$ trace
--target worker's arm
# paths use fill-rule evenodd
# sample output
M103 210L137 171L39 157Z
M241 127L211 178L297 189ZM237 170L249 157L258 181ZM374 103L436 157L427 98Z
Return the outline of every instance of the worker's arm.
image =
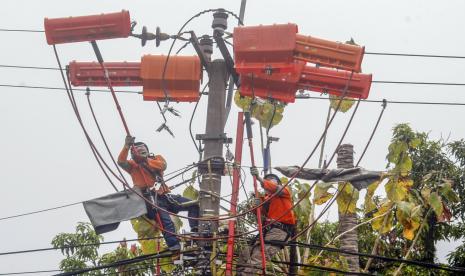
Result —
M267 191L271 193L274 193L279 190L279 192L278 196L283 197L289 197L290 195L288 188L281 185L279 185L274 182L270 180L265 179L262 183L262 187Z
M131 165L128 160L128 156L129 150L134 141L135 138L131 136L127 136L125 140L125 144L118 157L118 162L117 160L118 165L126 171L129 172L131 169Z

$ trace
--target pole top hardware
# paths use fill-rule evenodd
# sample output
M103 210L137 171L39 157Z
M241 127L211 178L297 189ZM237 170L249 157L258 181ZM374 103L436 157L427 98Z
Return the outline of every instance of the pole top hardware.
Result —
M224 158L220 156L215 156L217 157L212 157L202 161L198 163L198 170L199 174L203 175L204 174L208 175L209 173L213 174L224 175L225 167L225 163Z
M225 133L222 133L222 134L210 136L208 136L205 134L197 134L196 136L196 140L208 141L217 140L223 140L223 143L230 144L233 142L232 138L228 138Z
M167 40L171 38L171 36L165 33L161 33L160 27L156 27L156 32L155 34L147 31L147 27L143 26L141 34L131 34L131 36L141 39L141 46L145 46L147 41L150 40L155 40L156 46L157 47L159 46L161 41Z
M214 18L212 24L212 28L216 31L221 32L219 33L224 33L224 32L227 28L227 21L228 15L225 11L224 9L220 9L212 15Z

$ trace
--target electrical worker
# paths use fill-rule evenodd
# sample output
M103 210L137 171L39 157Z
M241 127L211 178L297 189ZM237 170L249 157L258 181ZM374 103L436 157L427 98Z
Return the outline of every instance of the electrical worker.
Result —
M181 211L187 211L189 217L195 218L199 218L199 208L198 201L193 201L179 195L171 195L169 187L163 182L163 173L167 166L165 159L160 155L154 155L149 153L149 149L145 143L139 142L134 143L135 138L131 136L127 136L125 140L125 144L118 157L118 165L131 175L134 186L140 189L145 198L156 204L159 207L173 213L177 213ZM153 207L151 204L147 203L148 212L147 217L156 221L161 227L165 241L171 251L176 251L180 250L180 245L179 240L174 234L176 231L175 226L168 213ZM197 232L198 224L198 220L193 219L189 219L189 223L192 232ZM159 189L155 190L154 186L156 182L160 184ZM132 160L128 160L128 155L130 149Z
M262 206L261 213L264 227L263 232L265 244L265 256L268 261L284 247L276 244L271 244L271 242L286 242L289 238L295 234L296 217L292 208L293 204L291 191L289 187L283 187L281 181L277 175L273 174L268 174L261 178L257 168L251 167L251 173L260 183L265 192L264 200L271 199ZM245 265L242 266L238 265L238 275L255 275L262 272L262 263L260 239L256 238L253 245L242 252L240 257ZM291 252L291 262L295 262L295 252ZM272 197L277 191L278 193L276 196Z

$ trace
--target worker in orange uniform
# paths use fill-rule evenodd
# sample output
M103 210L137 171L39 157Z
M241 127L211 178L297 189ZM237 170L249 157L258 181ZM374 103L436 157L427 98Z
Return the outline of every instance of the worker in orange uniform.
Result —
M161 208L176 214L181 211L187 211L189 217L195 218L199 218L199 206L197 202L181 196L170 194L170 190L163 181L163 173L167 166L165 159L160 155L154 155L149 153L149 149L145 143L139 142L134 143L134 137L126 136L125 144L118 158L118 165L130 174L134 185L140 189L145 198L156 204ZM163 236L168 246L171 251L178 251L180 248L179 240L174 234L176 231L175 226L169 215L166 211L158 210L150 204L147 204L148 213L147 217L155 220L160 223L163 230ZM198 225L198 220L193 219L189 219L189 224L193 232L197 231ZM153 189L155 183L159 183L160 187L156 190ZM127 160L129 151L131 149L131 160Z
M273 256L279 252L284 247L281 245L271 243L273 242L286 242L295 232L296 218L294 213L291 209L293 205L292 195L289 187L283 187L281 182L278 176L274 174L268 174L261 178L257 168L251 167L251 173L260 183L265 192L264 200L271 199L262 206L262 216L264 228L263 232L265 244L265 252L267 261L271 260ZM246 248L241 254L241 258L244 264L244 266L238 265L238 275L255 275L262 272L262 260L260 240L256 238L251 248ZM270 197L277 192L279 193L276 196ZM291 262L295 262L291 255ZM270 225L275 219L276 221Z

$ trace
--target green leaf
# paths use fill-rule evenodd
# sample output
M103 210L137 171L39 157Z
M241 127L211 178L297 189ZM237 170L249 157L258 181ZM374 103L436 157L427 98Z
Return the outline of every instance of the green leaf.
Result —
M438 194L437 192L432 192L429 199L429 204L435 213L438 219L439 218L440 218L443 213L443 205L441 199Z
M423 187L421 191L421 195L423 199L425 202L429 202L430 197L431 193L431 188L429 188L425 186L426 187Z
M171 218L173 222L177 232L182 228L183 224L183 223L180 218L176 216L170 215Z
M421 219L418 211L421 206L416 206L414 203L410 202L401 201L401 202L396 203L397 210L396 211L396 217L398 221L402 224L403 230L403 235L406 239L411 240L415 237L415 231L419 228Z
M365 210L365 214L370 212L376 209L377 206L376 205L373 200L373 196L381 181L375 181L367 187L367 191L365 197L364 204Z
M333 187L333 183L330 183L318 182L315 187L313 200L314 204L321 205L328 201L333 195L333 194L328 192L328 188L329 189Z
M384 234L388 232L392 229L393 221L393 212L390 211L391 208L393 203L389 201L385 201L381 206L378 210L378 211L373 214L373 217L377 217L370 223L372 224L372 228L377 231L381 234Z
M355 100L351 98L347 97L345 97L339 107L338 111L339 111L343 113L347 112L352 107L355 102ZM329 97L330 101L330 105L333 110L336 110L338 105L341 100L341 97L330 95Z
M186 187L183 192L183 197L193 200L197 200L199 196L199 192L192 186L194 185L190 185Z
M234 101L236 105L245 111L250 111L252 117L260 121L261 125L265 128L272 127L278 124L282 120L285 104L278 102L272 102L266 99L261 99L260 101L256 101L252 105L252 98L247 96L241 96L239 89L234 96ZM271 125L269 124L271 120Z
M421 141L421 139L417 138L413 139L412 139L409 144L410 147L412 148L416 148L420 145Z
M401 176L406 176L410 173L411 169L412 171L413 163L410 157L406 155L405 155L396 167L400 173Z
M396 202L402 201L406 196L408 191L406 187L401 184L404 182L393 180L395 179L390 179L388 183L385 185L385 189L387 196L391 201Z
M452 188L452 183L451 181L446 179L444 183L441 186L439 190L439 192L443 198L447 199L450 202L459 202L459 198Z
M342 183L338 185L339 195L337 196L337 200L339 213L355 213L356 209L356 204L359 197L359 191L352 186L352 184L348 183Z

